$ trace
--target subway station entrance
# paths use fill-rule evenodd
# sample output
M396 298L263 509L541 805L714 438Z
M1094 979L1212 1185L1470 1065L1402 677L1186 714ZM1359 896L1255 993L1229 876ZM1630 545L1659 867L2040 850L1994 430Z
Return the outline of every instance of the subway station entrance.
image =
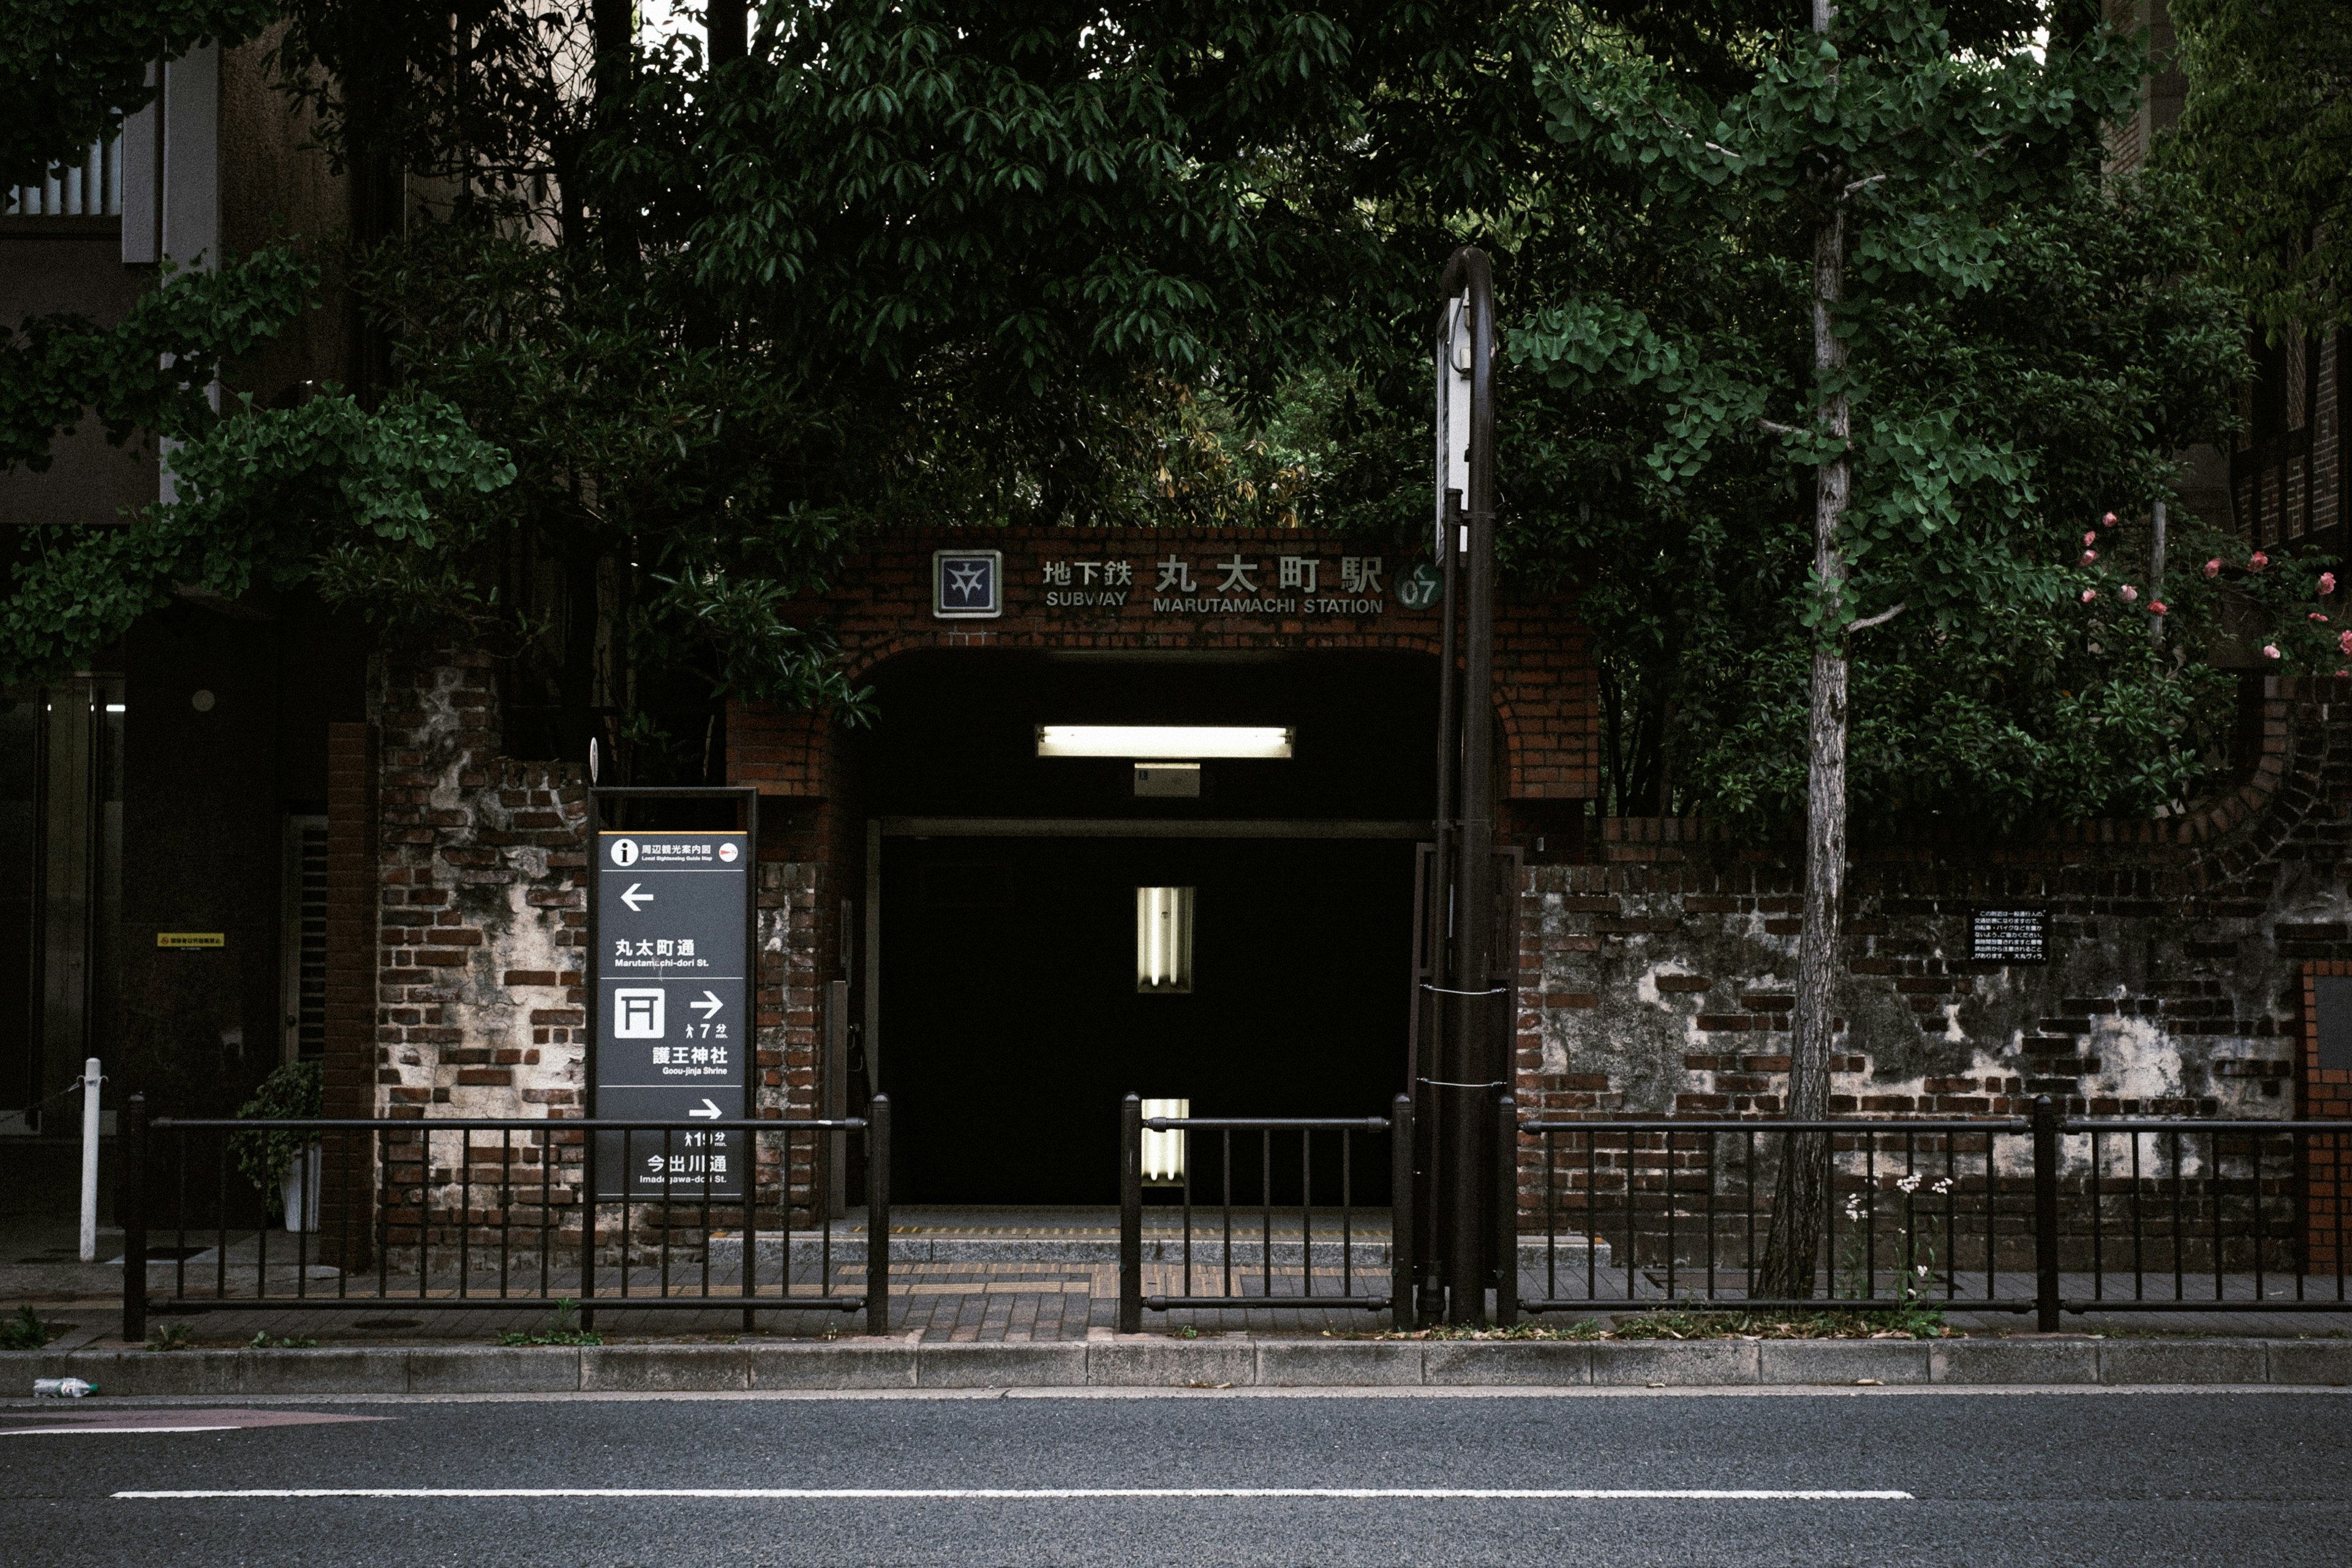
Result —
M1414 844L1427 836L1433 773L1434 664L1413 654L1339 652L1232 656L950 651L905 656L877 672L880 720L865 762L881 809L867 825L876 1009L865 1059L871 1086L889 1092L898 1119L894 1189L911 1205L1106 1205L1118 1200L1118 1106L1126 1093L1188 1101L1193 1116L1376 1116L1408 1085ZM1042 754L1041 727L1137 726L1254 727L1287 731L1287 755L1200 760ZM1387 1201L1385 1167L1355 1172L1357 1202ZM1152 761L1177 761L1177 794L1150 776Z

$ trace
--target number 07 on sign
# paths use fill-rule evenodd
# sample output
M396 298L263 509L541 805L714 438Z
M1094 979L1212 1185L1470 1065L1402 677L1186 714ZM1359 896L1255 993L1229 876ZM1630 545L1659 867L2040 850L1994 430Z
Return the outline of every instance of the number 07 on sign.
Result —
M600 1198L686 1202L741 1199L753 1159L748 1135L719 1125L748 1118L754 1048L751 983L754 854L750 832L607 830L596 835L591 881L591 1114L600 1121L676 1124L596 1134L596 1195Z

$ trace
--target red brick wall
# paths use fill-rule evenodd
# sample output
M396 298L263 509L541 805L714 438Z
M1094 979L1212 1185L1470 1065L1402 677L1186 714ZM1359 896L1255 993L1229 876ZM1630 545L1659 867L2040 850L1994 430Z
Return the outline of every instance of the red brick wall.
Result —
M1335 596L1340 560L1378 554L1386 587L1419 558L1336 536L1266 528L1197 531L1035 530L941 532L898 536L845 563L829 593L793 606L795 613L826 622L840 638L853 679L899 652L939 647L1175 649L1401 649L1434 655L1441 625L1437 610L1407 611L1389 594L1379 616L1174 616L1151 613L1152 563L1173 554L1200 571L1211 559L1238 556L1264 563L1260 586L1272 595L1276 556L1311 555L1322 563L1318 596ZM1506 799L1581 802L1599 792L1597 683L1583 632L1564 596L1516 595L1507 584L1498 599L1495 643L1496 706L1505 748L1499 770ZM830 796L841 793L829 773L840 757L824 717L737 707L729 715L729 779L781 796ZM932 616L931 552L957 546L1003 552L1005 614L994 620L940 620ZM1074 608L1045 605L1047 562L1129 561L1138 579L1124 605Z
M2352 1174L2352 1127L2343 1135L2312 1135L2306 1143L2304 1179L2305 1243L2308 1273L2327 1275L2337 1269L2341 1247L2352 1239L2352 1211L2347 1211L2345 1183ZM2330 960L2305 963L2303 972L2303 1022L2300 1061L2301 1116L2305 1120L2352 1121L2352 1070L2320 1068L2318 1059L2316 988L2313 982L2319 976L2352 976L2352 961Z
M583 1115L585 1017L579 953L584 939L584 782L572 764L517 762L499 755L498 710L487 656L450 653L387 669L383 690L374 1078L380 1116L543 1114L559 1120ZM541 1146L517 1149L517 1159L535 1167ZM563 1142L562 1163L577 1163L577 1143Z
M330 832L362 837L370 887L351 921L354 942L367 928L364 1037L341 1043L341 1063L362 1076L353 1113L398 1119L450 1116L580 1118L586 1110L584 956L587 786L578 766L501 756L497 694L487 657L448 651L387 668L382 687L381 757L373 773L381 795L373 819L340 805ZM816 1026L816 868L770 857L760 865L761 942L753 1100L756 1115L814 1114ZM415 1244L421 1224L447 1228L459 1189L433 1190L415 1141L395 1136L388 1147L390 1241L395 1249ZM555 1166L550 1189L567 1246L577 1239L580 1134L552 1130L511 1144L514 1186L537 1194L544 1160ZM793 1142L791 1187L804 1213L812 1176L808 1140ZM761 824L763 847L793 826L788 801ZM781 1176L773 1146L761 1149L763 1194L773 1194ZM494 1163L476 1183L499 1184Z
M1849 873L1832 1108L1833 1114L2021 1116L2045 1093L2068 1115L2284 1119L2295 1113L2292 1085L2301 1077L2307 1115L2352 1114L2352 1087L2319 1083L2308 1063L2308 975L2352 972L2352 922L2342 918L2352 860L2352 681L2273 679L2264 682L2263 752L2246 782L2200 813L2160 820L2083 822L2023 839L1857 839ZM1798 844L1745 840L1690 820L1605 819L1556 837L1526 875L1520 924L1517 1095L1527 1112L1552 1117L1779 1115L1785 1096L1803 867ZM1969 916L1987 907L2040 907L2050 917L2049 963L2034 966L1969 960ZM1522 1212L1531 1219L1543 1188L1540 1150L1522 1147Z

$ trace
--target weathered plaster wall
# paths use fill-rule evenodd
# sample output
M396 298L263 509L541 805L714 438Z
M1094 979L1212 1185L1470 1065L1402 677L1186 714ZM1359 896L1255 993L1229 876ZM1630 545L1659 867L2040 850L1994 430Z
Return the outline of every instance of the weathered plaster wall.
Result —
M585 1113L586 1044L583 978L587 789L577 767L501 758L489 660L475 655L453 654L389 671L382 708L375 1113L384 1115L575 1118ZM815 868L802 864L772 861L760 866L761 947L755 1102L763 1111L809 1114L816 1037Z
M2045 1092L2073 1114L2284 1118L2295 1114L2304 963L2352 957L2346 878L2352 819L2352 684L2275 679L2267 685L2264 747L2253 780L2210 813L2157 822L2092 823L2032 843L1860 845L1852 867L1834 1086L1836 1111L1892 1115L2021 1115ZM1549 1114L1775 1115L1785 1090L1802 867L1794 847L1745 847L1692 822L1618 820L1556 863L1530 867L1523 897L1518 1081L1521 1103ZM2052 916L2047 964L1990 964L1968 959L1969 915L1983 907L2046 907Z
M2273 680L2266 690L2263 750L2253 778L2210 812L2158 822L2089 824L2030 843L1864 844L1855 855L1845 939L1835 1110L1890 1116L2021 1115L2044 1092L2074 1113L2287 1118L2303 1107L2305 966L2352 963L2352 682ZM581 954L586 790L576 771L501 758L488 660L452 655L389 674L382 700L374 1110L381 1115L580 1116L585 1087ZM1689 822L1618 819L1577 840L1549 829L1522 891L1517 1085L1522 1108L1544 1115L1774 1116L1784 1094L1801 866L1787 847L1743 845ZM840 970L841 872L817 858L762 859L756 1102L764 1115L815 1115L823 982ZM2052 960L2042 966L1976 963L1967 957L1969 916L1986 905L2048 908Z

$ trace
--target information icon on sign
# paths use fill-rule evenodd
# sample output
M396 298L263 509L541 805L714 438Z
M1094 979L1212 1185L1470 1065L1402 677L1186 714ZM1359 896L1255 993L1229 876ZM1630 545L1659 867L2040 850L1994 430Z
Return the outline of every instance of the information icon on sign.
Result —
M665 1036L665 990L658 988L622 988L614 992L614 1037L619 1038L658 1039Z
M639 858L639 846L632 839L624 837L615 839L611 845L610 851L611 859L615 866L625 868L634 865Z

